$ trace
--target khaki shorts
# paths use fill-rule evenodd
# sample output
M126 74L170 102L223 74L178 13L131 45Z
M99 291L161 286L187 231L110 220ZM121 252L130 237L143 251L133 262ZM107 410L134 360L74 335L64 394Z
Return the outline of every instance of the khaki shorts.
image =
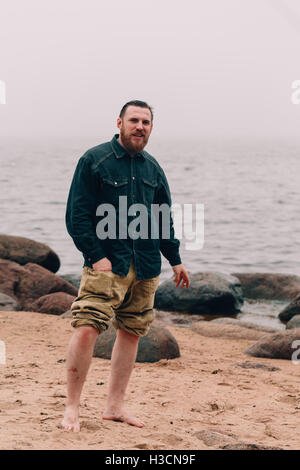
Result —
M113 327L122 329L136 336L146 336L155 317L153 308L155 292L159 283L159 276L149 279L141 280L137 280L133 262L131 264L127 277L123 277L110 271L96 271L86 266L83 269L78 295L72 304L71 309L73 316L73 320L71 324L73 327L88 326L95 327L100 333L108 328L111 318Z

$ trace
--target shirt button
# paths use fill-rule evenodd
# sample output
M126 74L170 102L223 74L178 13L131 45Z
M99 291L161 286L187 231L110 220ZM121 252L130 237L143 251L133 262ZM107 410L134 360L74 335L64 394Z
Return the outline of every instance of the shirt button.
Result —
M117 182L115 180L114 184L117 185Z
M135 180L135 177L133 175L132 180Z

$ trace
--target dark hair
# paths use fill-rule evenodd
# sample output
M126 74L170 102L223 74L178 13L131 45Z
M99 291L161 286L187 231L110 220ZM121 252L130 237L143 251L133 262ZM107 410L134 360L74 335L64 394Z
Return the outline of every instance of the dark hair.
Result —
M151 114L151 119L153 122L153 111L152 109L146 102L138 100L133 100L128 102L122 107L119 117L121 118L123 117L128 106L135 106L149 109Z

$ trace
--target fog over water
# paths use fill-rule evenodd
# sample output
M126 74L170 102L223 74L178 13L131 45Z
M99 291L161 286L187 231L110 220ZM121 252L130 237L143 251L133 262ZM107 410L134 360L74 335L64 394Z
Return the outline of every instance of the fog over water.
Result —
M136 0L105 2L98 0L26 0L5 0L1 2L0 53L0 79L6 82L7 104L0 107L0 135L29 136L97 136L104 139L114 131L116 117L123 104L130 99L144 99L154 106L155 116L154 136L164 137L251 136L271 137L299 136L300 106L291 105L292 82L300 77L299 65L300 27L300 3L296 0L189 0L185 2L178 0L155 1L142 4Z

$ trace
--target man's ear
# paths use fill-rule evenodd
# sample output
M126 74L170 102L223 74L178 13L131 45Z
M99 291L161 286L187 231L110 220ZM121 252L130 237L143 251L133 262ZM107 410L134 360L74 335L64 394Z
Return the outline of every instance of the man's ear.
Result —
M117 126L120 130L120 125L121 127L122 122L121 118L118 118L117 121Z

